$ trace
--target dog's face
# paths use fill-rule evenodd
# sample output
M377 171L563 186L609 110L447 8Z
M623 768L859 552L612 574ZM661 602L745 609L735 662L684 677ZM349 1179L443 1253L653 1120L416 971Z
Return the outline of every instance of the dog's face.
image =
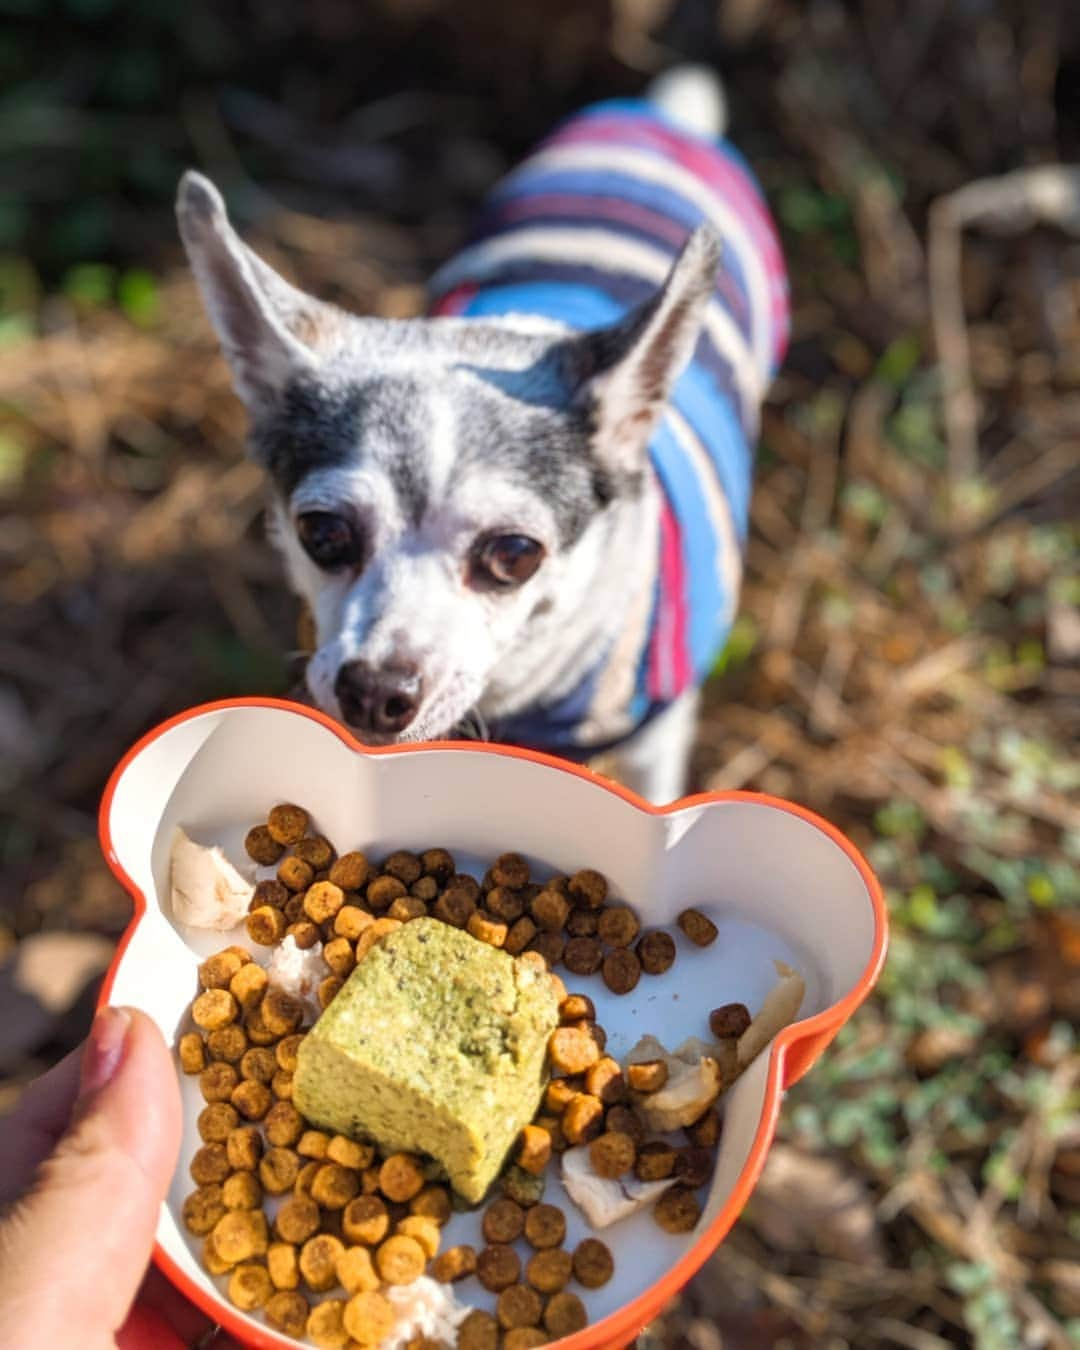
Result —
M182 237L250 419L252 451L274 483L273 529L295 586L311 608L319 644L306 677L315 700L371 743L432 739L448 733L477 705L567 587L587 588L590 570L604 564L596 544L602 520L641 491L648 438L672 385L693 351L715 276L719 246L712 233L695 233L654 299L611 328L578 335L523 319L516 324L445 319L400 321L359 319L296 291L245 247L230 227L219 194L204 178L188 173L181 185L177 211Z

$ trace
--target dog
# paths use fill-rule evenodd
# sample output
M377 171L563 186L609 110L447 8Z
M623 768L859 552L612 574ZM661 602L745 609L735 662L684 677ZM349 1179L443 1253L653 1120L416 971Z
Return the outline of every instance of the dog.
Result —
M610 753L617 778L656 803L684 792L701 685L721 649L737 606L760 403L785 348L788 329L787 277L774 225L750 170L725 140L723 91L712 73L690 66L661 77L645 99L600 103L568 119L490 195L471 243L434 276L429 317L403 321L357 317L296 290L238 239L215 186L191 170L181 180L176 209L182 240L250 422L250 450L273 484L270 531L313 618L317 644L305 676L314 701L373 745L444 738L471 722L487 737L585 761Z

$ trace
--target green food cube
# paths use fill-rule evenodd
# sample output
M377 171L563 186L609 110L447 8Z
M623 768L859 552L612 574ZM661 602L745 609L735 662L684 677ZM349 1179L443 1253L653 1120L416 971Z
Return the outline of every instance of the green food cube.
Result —
M467 1202L479 1203L498 1174L522 1128L534 1118L548 1077L546 1059L548 1039L558 1023L558 997L548 974L437 920L425 918L409 922L383 939L368 952L300 1045L292 1099L300 1112L314 1124L352 1137L372 1139L385 1149L428 1154L442 1165L452 1186Z

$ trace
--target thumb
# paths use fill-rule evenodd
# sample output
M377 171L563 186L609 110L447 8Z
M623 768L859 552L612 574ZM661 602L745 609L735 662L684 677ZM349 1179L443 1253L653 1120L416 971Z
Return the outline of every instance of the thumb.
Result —
M108 1007L99 1010L83 1054L79 1089L70 1124L52 1153L40 1164L30 1188L0 1223L0 1345L11 1350L47 1345L57 1350L111 1347L147 1268L160 1207L175 1165L180 1143L181 1113L177 1076L161 1033L147 1016L134 1010Z

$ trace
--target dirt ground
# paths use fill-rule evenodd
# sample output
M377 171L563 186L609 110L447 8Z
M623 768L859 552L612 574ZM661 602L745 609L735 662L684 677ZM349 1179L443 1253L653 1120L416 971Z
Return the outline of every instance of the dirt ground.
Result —
M207 698L293 688L296 609L263 537L261 476L243 457L243 420L180 255L168 204L180 167L196 162L220 182L251 240L294 280L360 311L397 317L420 310L424 276L464 239L481 194L556 117L600 96L633 93L680 55L714 62L726 78L734 139L757 170L782 229L794 294L794 342L766 409L741 617L709 691L694 767L699 787L757 787L818 809L866 850L887 888L895 935L881 987L817 1068L789 1096L767 1173L741 1222L683 1297L640 1337L642 1347L1004 1347L1080 1345L1080 824L1076 746L1080 723L1080 585L1075 568L1080 432L1080 174L1059 168L1080 156L1080 15L1072 5L914 0L547 0L440 0L136 6L110 0L53 5L26 0L0 47L0 742L0 1107L85 1033L96 983L130 911L97 851L94 813L107 774L133 739L164 716Z

